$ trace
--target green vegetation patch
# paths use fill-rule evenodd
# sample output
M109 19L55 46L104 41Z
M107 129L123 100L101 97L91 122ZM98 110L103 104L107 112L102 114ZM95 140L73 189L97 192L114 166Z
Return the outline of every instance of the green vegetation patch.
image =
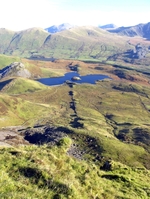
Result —
M94 197L102 199L107 198L150 198L150 191L149 182L150 174L148 170L140 168L132 168L114 161L111 162L112 166L110 171L106 171L100 170L100 168L91 162L79 161L67 155L66 154L66 146L69 147L66 141L62 141L61 145L50 148L46 145L42 146L28 146L16 148L1 148L0 157L1 164L0 169L1 178L0 181L0 194L1 198L10 198L14 199L19 198L56 198L94 198Z
M32 80L24 78L20 78L22 77L14 79L13 78L13 82L12 80L9 84L7 84L3 90L3 92L5 92L9 94L20 94L28 92L35 92L41 90L48 89L50 88L42 84L37 81Z

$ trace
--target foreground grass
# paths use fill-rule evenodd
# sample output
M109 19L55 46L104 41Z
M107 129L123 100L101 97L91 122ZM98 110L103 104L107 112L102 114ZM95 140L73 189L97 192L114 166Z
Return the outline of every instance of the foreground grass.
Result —
M1 148L0 155L0 173L1 177L0 182L0 198L10 198L14 199L19 198L72 198L76 199L85 198L95 198L99 199L108 198L150 198L150 188L149 183L150 173L148 170L140 168L133 168L116 162L112 162L112 171L106 171L100 170L99 166L95 165L93 162L81 161L67 155L66 152L69 148L72 141L69 138L65 137L60 142L59 146L50 147L46 145L42 146L29 146L14 148Z

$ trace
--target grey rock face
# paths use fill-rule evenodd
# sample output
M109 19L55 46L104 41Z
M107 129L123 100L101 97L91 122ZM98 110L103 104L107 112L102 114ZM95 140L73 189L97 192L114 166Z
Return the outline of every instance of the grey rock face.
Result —
M0 79L5 77L8 76L18 76L22 77L29 78L31 77L31 73L25 68L24 64L23 64L19 62L16 62L12 63L8 66L7 66L1 70L0 71Z

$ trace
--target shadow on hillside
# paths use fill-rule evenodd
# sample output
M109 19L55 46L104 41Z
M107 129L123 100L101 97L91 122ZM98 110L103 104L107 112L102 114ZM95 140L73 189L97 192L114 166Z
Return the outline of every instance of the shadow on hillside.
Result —
M4 87L12 81L12 79L8 80L5 81L1 82L0 83L0 90L4 89L2 88Z

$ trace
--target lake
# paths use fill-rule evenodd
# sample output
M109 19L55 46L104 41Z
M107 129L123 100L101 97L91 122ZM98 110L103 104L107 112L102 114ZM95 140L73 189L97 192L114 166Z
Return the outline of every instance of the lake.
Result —
M102 80L106 78L107 78L111 79L108 76L99 74L90 74L85 76L81 76L76 72L70 72L66 73L64 76L59 77L43 78L36 80L43 84L51 86L58 85L60 85L66 82L67 81L73 82L73 83L75 82L80 84L84 83L95 84L97 80ZM72 80L73 77L80 77L80 80Z

